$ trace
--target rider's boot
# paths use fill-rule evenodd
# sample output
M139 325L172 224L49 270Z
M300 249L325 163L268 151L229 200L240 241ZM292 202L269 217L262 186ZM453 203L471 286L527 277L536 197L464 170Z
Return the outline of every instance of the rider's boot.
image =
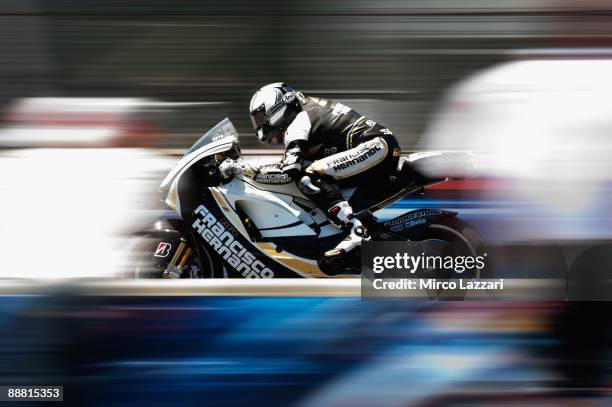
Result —
M325 252L324 257L328 259L332 259L349 253L361 245L361 241L369 239L366 229L360 221L354 217L352 208L347 201L340 201L329 209L330 218L333 222L338 224L342 228L350 228L350 234L334 248Z

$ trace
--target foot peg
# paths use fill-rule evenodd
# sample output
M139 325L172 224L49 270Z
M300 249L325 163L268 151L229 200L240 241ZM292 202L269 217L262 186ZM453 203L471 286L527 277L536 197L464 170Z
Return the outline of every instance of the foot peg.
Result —
M343 240L334 248L325 252L324 255L325 258L343 257L343 255L351 253L355 248L360 247L363 240L368 238L365 228L360 224L354 224L351 230L349 235Z

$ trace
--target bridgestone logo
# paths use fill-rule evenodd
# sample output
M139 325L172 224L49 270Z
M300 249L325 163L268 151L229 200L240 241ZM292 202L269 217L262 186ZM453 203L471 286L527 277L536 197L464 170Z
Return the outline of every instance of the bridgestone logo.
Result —
M385 222L384 226L389 228L392 232L399 232L403 230L417 225L421 225L426 223L425 217L441 215L442 211L435 209L426 209L422 210L418 210L414 212L411 212L400 217Z
M246 278L274 278L274 272L268 268L240 243L233 236L238 233L228 224L226 229L202 204L195 209L194 213L202 218L196 218L192 226L215 251L229 264Z
M397 218L384 222L384 226L391 226L400 224L426 216L432 216L441 215L443 211L436 209L424 209L422 210L414 211Z
M330 162L330 164L333 168L335 172L345 169L349 168L359 163L364 161L373 156L379 151L382 150L382 147L378 145L372 146L366 146L363 149L359 150L353 155L346 157L341 157Z

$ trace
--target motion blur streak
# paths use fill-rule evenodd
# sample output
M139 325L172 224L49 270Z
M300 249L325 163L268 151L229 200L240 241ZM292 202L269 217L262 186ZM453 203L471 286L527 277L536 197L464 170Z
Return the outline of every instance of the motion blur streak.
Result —
M476 225L489 242L505 245L499 276L584 276L612 260L609 244L581 250L580 243L609 238L612 230L610 172L610 64L612 52L612 6L609 1L531 0L297 0L293 1L197 0L3 0L0 7L0 253L3 261L0 276L58 278L117 274L131 232L155 217L156 186L181 152L221 118L230 117L240 131L242 148L258 148L246 110L251 93L265 83L285 81L307 93L337 99L394 130L403 149L474 150L476 180L447 183L446 189L432 188L415 200L402 200L379 216L387 217L408 206L453 208ZM159 291L131 297L123 281L101 294L59 281L51 290L34 280L0 296L0 383L7 385L57 384L65 386L65 399L70 405L115 406L254 406L610 406L611 363L610 303L456 303L359 300L347 292L321 288L321 295L349 295L345 298L265 295L229 297L231 288L219 289L224 296L170 295Z
M0 107L4 111L0 137L0 246L7 255L1 276L59 277L113 275L127 245L122 234L138 229L154 216L157 183L175 159L167 153L181 151L212 125L227 115L237 124L243 149L257 147L246 111L251 92L265 83L283 80L308 93L337 99L392 129L404 149L459 149L485 153L476 157L476 175L504 182L504 188L485 188L424 196L434 206L451 207L478 223L490 241L609 239L612 228L608 128L609 59L612 43L611 6L604 1L570 2L565 0L347 1L258 2L256 7L244 1L152 1L3 0L0 10L2 32L0 74ZM390 216L410 202L405 200L379 216Z
M357 298L253 297L129 297L87 296L66 293L53 295L0 297L0 322L5 332L13 332L0 338L1 380L9 383L55 382L64 384L66 399L81 405L201 405L248 406L256 399L260 405L355 406L556 405L571 394L578 406L590 400L606 405L606 370L610 365L608 318L596 322L580 317L595 308L573 304L537 303L486 303L482 304L432 303L386 300L362 301ZM585 329L598 335L584 337Z
M305 91L342 100L392 129L400 138L403 148L410 148L427 125L432 109L449 86L472 72L505 60L509 50L529 48L591 46L603 47L612 45L612 30L606 15L612 8L606 1L573 2L566 0L442 0L384 1L352 0L275 2L262 0L255 5L243 0L184 1L152 0L82 2L77 0L3 0L1 11L3 38L0 69L0 103L7 106L17 98L32 96L111 97L152 97L175 102L214 101L228 104L188 109L167 120L173 136L164 142L188 145L185 135L192 137L228 115L242 132L249 132L250 122L246 112L251 92L265 83L284 80Z
M158 169L164 159L145 150L123 149L31 149L0 152L0 194L3 198L0 204L0 243L4 253L11 253L5 260L1 274L5 277L61 278L81 276L86 277L113 274L121 265L119 256L123 241L122 234L130 231L140 218L147 218L146 210L155 198L152 194L156 190L160 173Z
M506 187L517 200L533 206L531 210L522 212L526 220L517 219L515 230L523 229L514 239L586 239L591 238L610 239L612 228L611 203L612 167L609 160L612 155L612 141L609 137L612 126L609 98L612 93L612 82L609 77L612 61L612 49L594 51L598 56L578 51L566 51L567 59L541 59L509 62L474 75L454 88L422 138L422 147L427 150L442 150L451 149L466 150L478 153L472 175L502 178L506 180ZM479 195L483 198L493 198L496 192L483 190Z

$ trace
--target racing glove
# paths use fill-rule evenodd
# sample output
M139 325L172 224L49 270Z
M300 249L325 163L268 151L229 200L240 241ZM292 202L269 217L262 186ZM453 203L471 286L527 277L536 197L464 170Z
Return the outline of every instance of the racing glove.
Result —
M239 163L232 159L228 158L222 162L219 166L219 171L221 175L224 179L230 178L231 176L238 175L243 171Z
M238 175L245 176L259 183L266 184L285 184L290 183L299 178L301 171L303 161L301 144L294 142L289 144L289 148L279 162L263 163L246 162L242 160L238 161L229 158L223 161L219 166L219 171L223 178L227 179Z

